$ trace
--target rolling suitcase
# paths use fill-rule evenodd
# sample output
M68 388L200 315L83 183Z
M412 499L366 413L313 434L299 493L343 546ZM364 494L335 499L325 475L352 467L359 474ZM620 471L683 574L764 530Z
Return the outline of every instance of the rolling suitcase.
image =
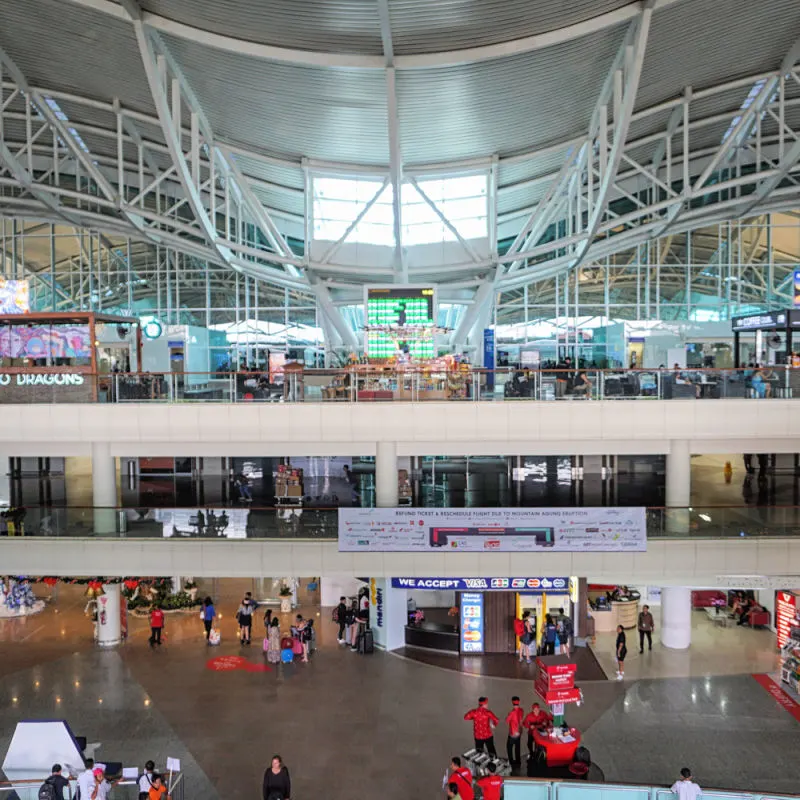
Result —
M374 640L371 628L367 628L359 635L358 648L358 652L361 654L371 654L374 650Z

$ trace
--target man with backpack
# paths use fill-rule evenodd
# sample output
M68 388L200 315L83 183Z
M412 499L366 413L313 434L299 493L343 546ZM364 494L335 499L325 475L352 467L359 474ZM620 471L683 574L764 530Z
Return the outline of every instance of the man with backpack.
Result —
M565 614L563 608L558 608L558 616L556 621L558 638L560 643L560 653L569 655L571 642L574 632L574 628L571 618Z
M41 786L38 793L38 800L70 800L71 795L69 785L69 781L61 774L62 770L62 766L57 763L52 766L51 774L44 782Z

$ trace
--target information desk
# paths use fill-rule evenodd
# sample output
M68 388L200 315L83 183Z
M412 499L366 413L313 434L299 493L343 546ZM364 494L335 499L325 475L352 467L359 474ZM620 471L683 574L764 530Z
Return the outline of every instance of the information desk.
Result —
M407 646L433 650L450 653L458 656L460 649L460 641L458 632L453 625L448 625L431 622L424 622L418 625L406 625L405 630L405 642Z
M592 609L590 613L595 622L595 632L614 632L619 624L626 629L636 628L638 622L639 606L638 600L629 600L625 601L612 601L606 609Z
M581 733L575 728L570 728L569 734L573 741L562 741L560 737L560 729L543 730L533 729L533 737L536 747L545 751L547 767L567 766L573 762L575 753L581 742Z

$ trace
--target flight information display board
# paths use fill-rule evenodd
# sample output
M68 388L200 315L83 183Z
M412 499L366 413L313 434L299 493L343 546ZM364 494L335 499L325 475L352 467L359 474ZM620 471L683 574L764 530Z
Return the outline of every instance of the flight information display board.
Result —
M394 356L401 350L416 358L432 358L436 355L434 338L435 318L435 289L431 287L409 286L374 286L365 288L366 350L368 358L385 359Z

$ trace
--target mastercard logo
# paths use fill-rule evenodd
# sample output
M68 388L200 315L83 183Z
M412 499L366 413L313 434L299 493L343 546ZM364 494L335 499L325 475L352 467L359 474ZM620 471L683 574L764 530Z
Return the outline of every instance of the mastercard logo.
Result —
M481 635L480 631L463 631L463 637L464 641L476 642L481 640Z

